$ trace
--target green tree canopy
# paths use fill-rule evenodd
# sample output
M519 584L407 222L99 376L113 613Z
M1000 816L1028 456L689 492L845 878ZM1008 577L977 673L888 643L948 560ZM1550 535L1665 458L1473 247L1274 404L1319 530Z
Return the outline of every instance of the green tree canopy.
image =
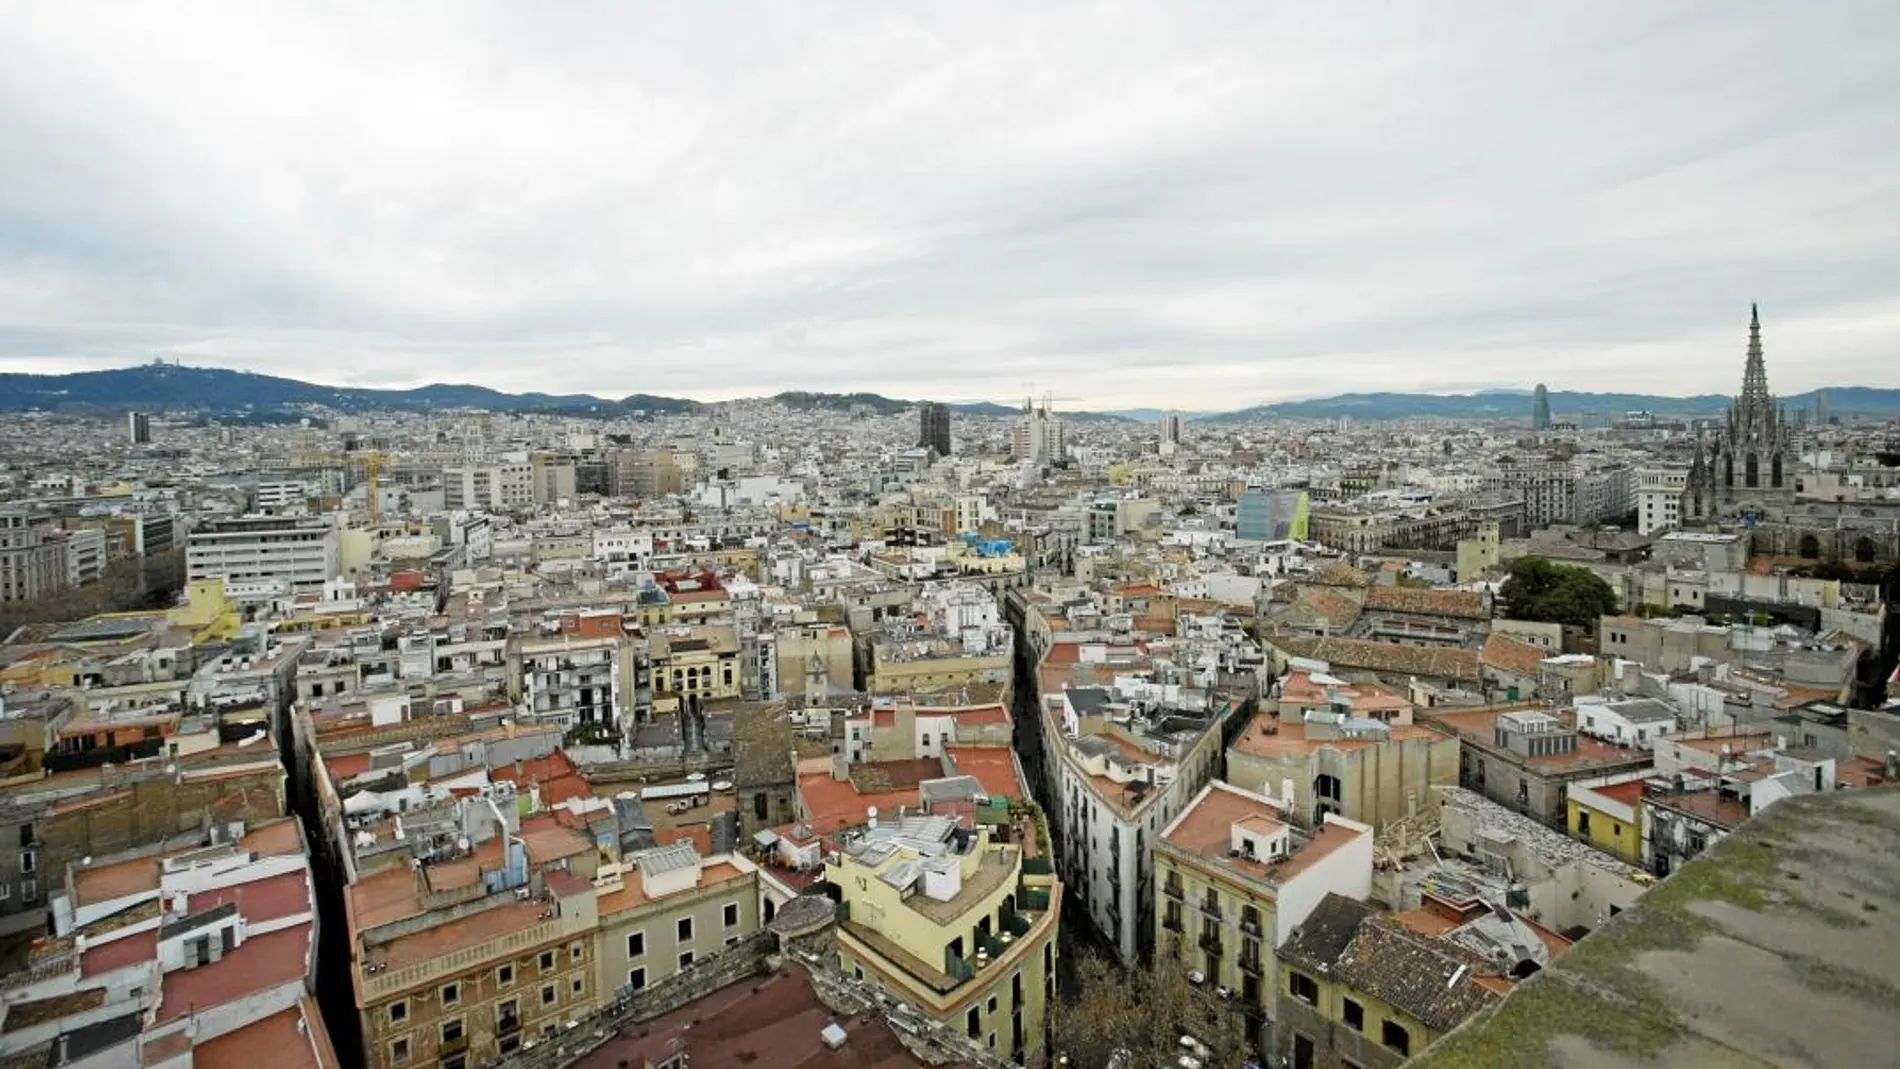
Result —
M1513 562L1500 592L1512 618L1554 623L1583 628L1594 628L1600 616L1616 612L1617 599L1611 587L1594 573L1585 568L1554 563L1542 557L1524 557Z

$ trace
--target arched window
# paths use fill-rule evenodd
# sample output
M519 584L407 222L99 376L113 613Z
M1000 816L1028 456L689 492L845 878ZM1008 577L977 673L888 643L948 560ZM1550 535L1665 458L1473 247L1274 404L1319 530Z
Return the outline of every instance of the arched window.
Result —
M1781 454L1778 452L1773 455L1771 470L1771 487L1777 489L1783 487L1783 459Z
M1810 560L1817 559L1820 553L1820 545L1817 537L1810 534L1802 537L1799 544L1799 554L1801 558Z
M1725 453L1723 457L1724 479L1725 486L1731 488L1735 485L1734 478L1734 459L1732 454Z
M1745 457L1745 487L1750 488L1759 488L1759 456L1752 452Z
M1863 537L1856 544L1854 554L1856 561L1860 563L1871 563L1875 561L1876 551L1875 545L1872 539Z

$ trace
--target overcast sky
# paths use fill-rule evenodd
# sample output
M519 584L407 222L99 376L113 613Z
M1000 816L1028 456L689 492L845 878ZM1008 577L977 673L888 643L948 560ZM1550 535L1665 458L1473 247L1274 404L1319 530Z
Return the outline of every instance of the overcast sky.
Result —
M1900 385L1900 3L1873 2L1555 3L819 3L97 3L7 3L0 38L0 370L69 371L169 358L363 386L464 380L507 389L732 397L799 388L1009 401L1033 389L1075 406L1212 409L1355 390L1517 387L1732 393L1739 385L1749 301L1762 302L1772 387L1787 393L1830 384Z

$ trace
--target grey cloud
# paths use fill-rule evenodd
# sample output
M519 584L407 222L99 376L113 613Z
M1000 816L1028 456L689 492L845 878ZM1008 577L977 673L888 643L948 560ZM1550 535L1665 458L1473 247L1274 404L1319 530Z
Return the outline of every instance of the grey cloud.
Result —
M1196 410L1354 389L1530 385L1698 392L1732 388L1749 300L1763 301L1777 388L1893 380L1893 328L1900 319L1900 17L1885 4L1478 5L1052 4L873 9L844 4L686 6L450 4L397 9L171 3L136 8L69 2L25 5L0 43L0 351L0 367L89 367L167 355L366 384L470 379L499 387L729 396L801 387L1008 400L1033 384L1099 407L1171 403Z

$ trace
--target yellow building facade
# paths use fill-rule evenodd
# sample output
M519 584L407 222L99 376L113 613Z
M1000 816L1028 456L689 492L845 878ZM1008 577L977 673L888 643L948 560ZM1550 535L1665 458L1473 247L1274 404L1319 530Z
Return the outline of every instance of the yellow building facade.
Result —
M980 1046L1031 1066L1047 1064L1046 1023L1053 996L1061 890L1045 862L1023 859L1023 843L997 841L1003 829L958 830L953 819L941 816L908 816L870 828L826 864L827 879L843 891L837 942L840 969L910 1004L922 1014L959 1030Z

